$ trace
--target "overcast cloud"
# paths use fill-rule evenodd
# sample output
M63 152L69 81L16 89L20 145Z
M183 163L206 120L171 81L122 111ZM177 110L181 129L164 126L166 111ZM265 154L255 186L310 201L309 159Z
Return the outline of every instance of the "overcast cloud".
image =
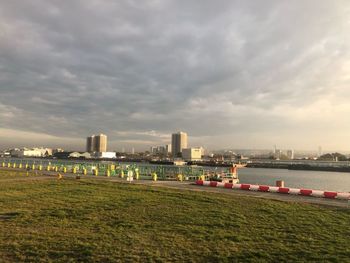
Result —
M86 0L77 1L47 0L0 0L0 147L27 145L62 146L72 149L83 149L87 135L102 132L109 135L109 150L125 148L145 149L152 145L170 143L170 132L181 130L188 132L191 146L203 145L209 148L271 148L275 144L282 148L315 149L321 144L324 148L346 150L350 148L350 22L350 2L322 0L231 1L187 0L118 1Z

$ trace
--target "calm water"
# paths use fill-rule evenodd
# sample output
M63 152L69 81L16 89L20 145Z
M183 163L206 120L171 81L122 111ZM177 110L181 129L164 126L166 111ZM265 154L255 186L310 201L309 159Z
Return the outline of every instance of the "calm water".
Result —
M350 192L350 173L333 172L311 171L301 171L281 169L250 168L239 169L239 175L240 183L256 184L275 185L275 180L284 180L286 187L299 188L305 188L334 191L345 192Z
M283 180L286 187L299 188L305 188L344 192L350 192L350 173L313 171L304 171L281 169L250 168L242 168L238 172L240 183L268 185L275 185L276 180ZM57 162L60 160L31 159L29 158L22 161L24 163L32 161L45 163L48 162ZM220 171L227 171L228 168L218 167L217 168L211 167L196 167L199 169L204 169L214 170L220 173ZM20 162L20 159L6 159L0 158L0 161ZM83 161L70 161L64 160L60 162L71 163L77 163ZM136 163L136 165L149 166L155 166L142 163ZM125 165L129 163L122 163Z

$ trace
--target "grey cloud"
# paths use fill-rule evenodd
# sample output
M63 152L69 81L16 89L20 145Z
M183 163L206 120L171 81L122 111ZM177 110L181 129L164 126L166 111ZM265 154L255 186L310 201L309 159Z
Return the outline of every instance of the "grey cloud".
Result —
M8 1L2 0L0 4L0 128L47 134L59 138L76 138L76 147L83 147L84 140L80 139L91 133L104 132L109 135L114 148L125 144L129 141L144 147L147 142L162 143L168 140L161 136L177 130L186 130L192 137L194 142L212 146L217 142L217 147L269 147L270 139L277 136L282 143L296 142L295 137L304 129L306 136L315 137L310 127L326 126L331 118L311 118L307 123L290 108L305 109L310 112L318 112L307 107L314 104L340 116L332 119L342 129L342 117L350 112L350 108L322 106L318 101L345 102L350 96L346 89L350 78L343 78L349 68L349 36L350 4L346 1L331 2L327 1L178 1L56 1L52 0ZM317 147L323 131L317 131L321 134L314 140L300 140L299 148ZM144 134L151 130L157 131L156 136ZM220 137L230 141L225 144ZM121 135L115 131L129 133Z

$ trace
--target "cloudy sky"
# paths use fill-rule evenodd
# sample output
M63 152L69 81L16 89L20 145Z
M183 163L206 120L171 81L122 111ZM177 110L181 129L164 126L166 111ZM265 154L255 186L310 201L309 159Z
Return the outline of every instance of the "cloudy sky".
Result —
M225 148L272 148L274 144L282 148L314 150L320 145L325 149L349 150L350 143L350 2L346 0L247 1L221 0L151 0L147 1L131 0L65 0L0 0L0 148L11 146L62 146L68 149L84 149L86 135L103 132L109 136L109 150L125 148L148 149L149 146L170 143L170 132L181 130L188 132L191 146L202 145L210 149Z

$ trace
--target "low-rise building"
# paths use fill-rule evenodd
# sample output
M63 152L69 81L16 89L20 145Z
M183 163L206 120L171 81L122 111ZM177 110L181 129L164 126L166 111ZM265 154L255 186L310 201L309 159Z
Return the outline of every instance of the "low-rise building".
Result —
M64 152L64 149L60 148L57 148L52 150L52 154L54 155L55 153Z
M190 148L182 149L182 158L186 161L197 161L202 159L203 148L201 147L193 147L195 148Z
M78 158L79 159L90 159L91 157L90 153L86 152L56 152L54 155L55 158L60 159Z
M116 158L116 152L95 152L91 154L91 157L94 158L98 158L102 159L107 158L111 159Z
M23 147L25 148L19 148L11 149L10 152L11 156L14 157L44 157L51 156L52 154L52 149L48 148L27 148Z
M71 152L68 156L68 158L72 158L87 159L91 158L91 154L88 152Z

